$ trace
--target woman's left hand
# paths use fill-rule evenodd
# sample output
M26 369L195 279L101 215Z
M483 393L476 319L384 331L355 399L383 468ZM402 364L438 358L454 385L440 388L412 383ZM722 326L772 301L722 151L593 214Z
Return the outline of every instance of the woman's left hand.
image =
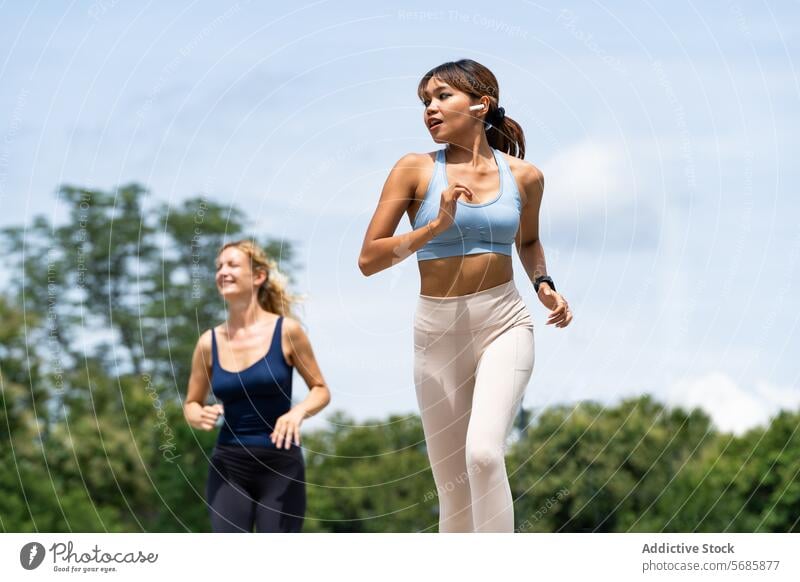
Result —
M551 310L546 325L554 324L558 327L566 327L573 320L573 315L566 300L558 293L551 289L547 283L543 282L539 287L538 296L540 300L547 308Z
M306 416L304 410L296 406L286 413L278 418L273 433L269 436L278 449L283 448L289 449L293 442L299 446L300 442L300 427Z

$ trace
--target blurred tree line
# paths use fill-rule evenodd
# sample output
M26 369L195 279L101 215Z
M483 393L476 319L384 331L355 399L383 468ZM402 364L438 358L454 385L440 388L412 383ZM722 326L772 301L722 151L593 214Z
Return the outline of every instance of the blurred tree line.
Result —
M134 183L110 192L66 186L59 188L53 214L59 222L38 215L31 224L4 229L1 235L10 275L0 292L0 498L0 532L135 532L210 531L204 496L209 458L217 433L191 430L181 414L193 349L201 332L225 319L225 307L214 286L214 258L222 242L247 236L244 213L199 196L177 205L148 204L148 191ZM758 427L739 437L717 431L702 410L669 409L646 395L608 407L591 401L520 414L506 458L519 532L662 531L800 532L800 412L783 411L766 427ZM304 531L353 532L431 532L437 530L437 494L427 460L421 423L417 416L393 416L358 425L342 411L330 415L327 429L304 433L309 505ZM259 241L288 275L297 267L290 242L265 238Z

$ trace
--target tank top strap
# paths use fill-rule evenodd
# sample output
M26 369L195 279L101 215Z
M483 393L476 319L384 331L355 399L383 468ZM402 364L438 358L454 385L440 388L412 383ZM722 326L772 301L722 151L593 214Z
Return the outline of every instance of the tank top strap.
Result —
M507 161L504 156L502 152L498 149L492 148L500 172L503 172L507 177L510 173L510 168Z
M218 361L217 346L215 331L214 327L211 328L212 338L212 368L215 367Z
M273 353L273 349L277 350L281 349L282 337L282 325L284 317L282 314L276 321L275 330L274 330L269 353Z
M435 196L437 201L446 179L445 166L446 162L445 157L445 151L443 147L437 151L434 164L433 172L427 189L425 195L425 199L427 199Z
M521 206L521 197L516 180L511 170L510 165L501 151L493 148L500 172L504 174L504 185L503 189L508 191L508 192L513 198L518 210Z
M431 220L435 215L434 209L439 200L441 190L443 189L445 173L444 168L445 161L444 156L444 149L438 149L435 154L433 170L420 205L412 223L412 228L416 229L422 223L422 219Z

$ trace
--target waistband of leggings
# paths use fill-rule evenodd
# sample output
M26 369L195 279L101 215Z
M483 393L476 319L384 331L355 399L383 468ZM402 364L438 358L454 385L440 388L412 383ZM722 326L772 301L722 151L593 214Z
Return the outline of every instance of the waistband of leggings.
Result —
M470 294L446 297L438 297L419 294L418 299L419 303L434 306L438 305L468 301L476 301L498 299L508 295L518 295L518 291L513 278L505 283Z
M416 306L414 321L414 328L421 331L452 333L464 333L496 327L505 327L511 325L516 321L522 321L530 317L526 306L512 280L506 283L475 293L451 297L436 297L421 295Z
M291 456L302 455L302 447L294 444L288 449L278 449L277 447L259 446L246 446L235 444L221 443L217 442L212 450L212 454L219 454L230 457L245 458L255 459L256 458L266 458L280 456Z

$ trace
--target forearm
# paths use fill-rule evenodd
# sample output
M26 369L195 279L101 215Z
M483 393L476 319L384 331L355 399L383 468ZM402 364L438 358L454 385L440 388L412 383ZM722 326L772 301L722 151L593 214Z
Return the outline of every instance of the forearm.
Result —
M194 428L200 428L197 422L195 419L200 417L203 405L198 402L194 401L189 401L184 403L183 409L184 417L188 424Z
M325 407L330 401L330 392L326 385L317 385L312 387L304 400L296 405L296 408L303 411L306 418L314 415Z
M397 264L413 254L438 234L439 223L437 218L429 223L407 233L379 239L370 242L359 259L359 266L363 274L367 276L374 274Z
M520 247L519 254L521 261L529 279L532 283L538 277L542 275L547 275L546 261L543 246L540 239L538 239L532 243Z

